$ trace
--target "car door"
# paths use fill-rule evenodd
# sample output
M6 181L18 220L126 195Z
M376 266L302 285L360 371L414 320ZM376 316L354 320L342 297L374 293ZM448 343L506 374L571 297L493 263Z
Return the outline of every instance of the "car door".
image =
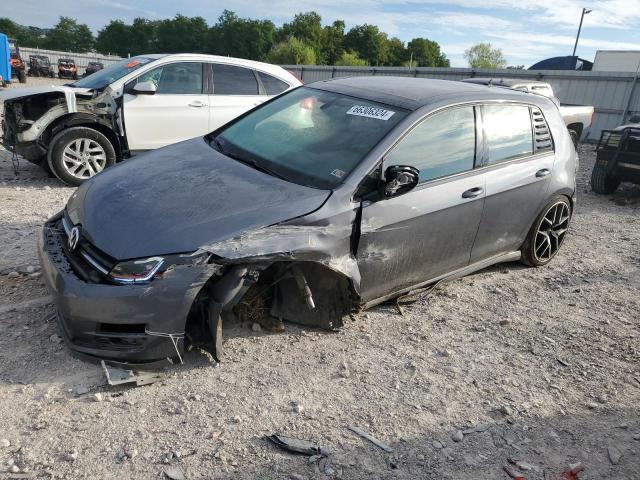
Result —
M124 124L129 148L133 150L144 150L153 149L206 134L210 131L209 122L209 97L203 90L203 64L198 62L177 62L163 65L144 73L126 85L123 103ZM154 82L157 91L153 94L135 94L133 88L137 82Z
M466 266L469 262L470 254L480 221L484 202L485 175L475 168L478 148L478 134L474 107L468 105L452 108L430 115L404 136L384 158L383 170L392 165L409 165L420 169L420 184L404 195L389 199L363 202L360 239L357 250L357 260L361 274L361 295L365 302L439 276Z
M213 93L210 97L210 120L211 130L215 130L241 114L265 101L269 97L260 93L259 82L254 70L240 66L218 63L212 64L213 72Z
M549 128L540 109L524 105L502 105L482 105L482 122L486 146L486 156L484 163L487 173L485 206L481 223L471 257L472 262L509 252L516 251L520 248L535 218L546 199L553 170L554 158L553 143Z

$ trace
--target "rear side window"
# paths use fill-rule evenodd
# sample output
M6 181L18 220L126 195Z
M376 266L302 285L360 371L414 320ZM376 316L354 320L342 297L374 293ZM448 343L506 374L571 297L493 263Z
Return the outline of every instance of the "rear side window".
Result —
M464 107L453 108L430 116L408 133L388 155L385 160L385 166L398 165L407 165L417 167L420 171L420 182L426 181L474 169L476 142L476 132L474 110L472 106Z
M137 78L137 83L148 81L154 83L157 89L155 94L201 94L203 81L203 65L199 63L182 62L178 63L168 64L149 71Z
M529 107L518 105L486 105L482 107L483 113L483 125L488 148L488 164L491 165L533 154L533 140L532 127Z
M275 77L265 73L261 72L256 72L258 75L267 95L276 95L288 89L290 85L283 81Z
M255 76L253 70L236 66L220 64L213 64L214 90L214 95L258 95L258 84Z

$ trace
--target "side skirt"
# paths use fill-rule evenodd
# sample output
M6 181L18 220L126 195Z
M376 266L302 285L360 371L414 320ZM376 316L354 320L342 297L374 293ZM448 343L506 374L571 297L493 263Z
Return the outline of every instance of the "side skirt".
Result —
M362 310L367 309L391 299L421 288L425 287L440 281L449 281L460 278L498 263L511 262L520 260L521 256L521 251L515 251L491 257L464 267L454 271L428 280L412 286L404 288L365 303L360 306Z

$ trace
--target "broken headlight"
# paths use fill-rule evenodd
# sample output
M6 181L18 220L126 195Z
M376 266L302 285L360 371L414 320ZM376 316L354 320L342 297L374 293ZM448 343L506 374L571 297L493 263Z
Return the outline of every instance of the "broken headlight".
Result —
M132 260L121 262L115 265L108 275L117 283L142 283L147 282L160 275L171 268L178 265L201 265L207 263L211 255L205 252L203 253L179 254L164 256L156 256L148 258Z

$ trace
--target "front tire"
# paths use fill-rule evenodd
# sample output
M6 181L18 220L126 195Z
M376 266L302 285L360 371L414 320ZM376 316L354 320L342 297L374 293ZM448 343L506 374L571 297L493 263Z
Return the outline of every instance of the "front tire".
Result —
M567 197L560 195L553 198L544 208L541 213L536 219L521 249L521 261L529 266L538 267L548 264L557 254L564 240L571 218L571 205Z
M597 161L592 171L591 180L591 187L594 192L600 194L610 194L616 191L621 182L621 178L607 171L607 168L606 164L601 164Z
M18 73L18 77L19 83L24 84L27 82L27 76L24 70L20 70Z
M49 145L48 164L55 176L69 186L78 186L91 177L116 163L116 154L113 146L107 137L100 132L91 128L83 127L74 127L62 131L55 136Z

